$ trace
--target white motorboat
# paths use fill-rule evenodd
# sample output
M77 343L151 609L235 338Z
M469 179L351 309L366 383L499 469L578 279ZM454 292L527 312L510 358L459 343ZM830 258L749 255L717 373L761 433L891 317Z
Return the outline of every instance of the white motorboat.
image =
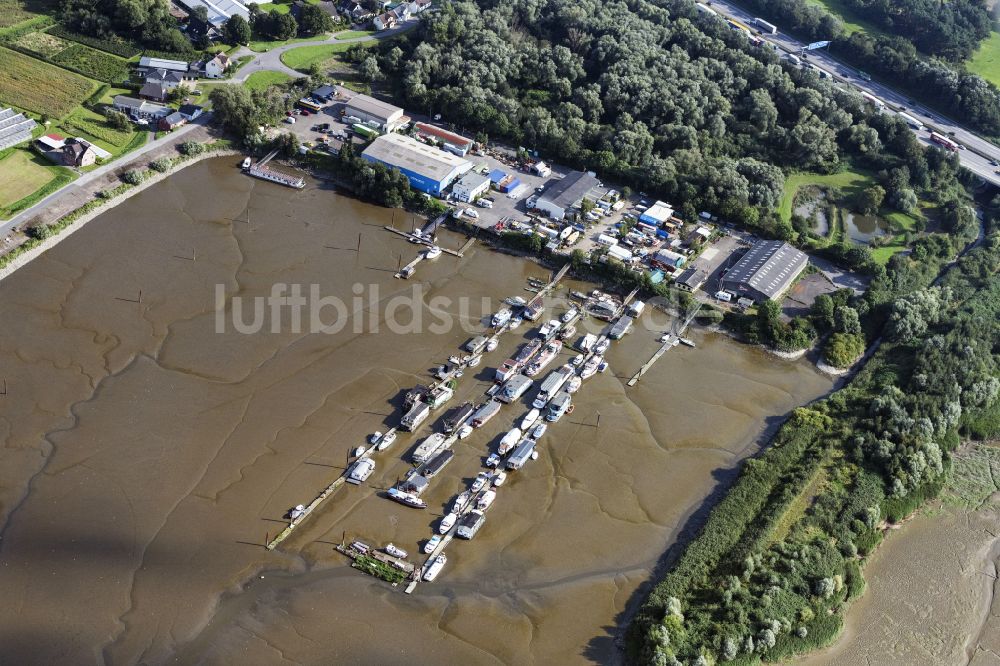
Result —
M390 447L395 441L397 437L397 432L395 428L393 428L380 437L377 442L377 450L382 451Z
M463 424L458 430L458 439L463 440L472 434L474 430L473 426L469 424Z
M305 505L299 504L290 511L289 514L290 519L294 521L300 517L305 514Z
M454 512L451 512L443 517L438 527L439 534L445 534L454 526L458 518L458 514Z
M443 568L447 562L447 556L443 553L436 557L434 561L427 570L424 575L424 580L430 582L434 580Z
M578 376L574 376L568 381L566 389L568 393L572 394L578 391L582 384L582 379Z
M423 509L427 507L427 503L415 495L398 489L394 487L390 487L387 492L388 497L393 500L412 508L416 508Z
M555 334L558 330L560 326L560 321L553 319L542 325L539 330L539 336L546 339Z
M437 245L433 245L426 250L424 254L424 258L428 260L432 260L438 258L443 252L441 248Z
M506 481L508 474L504 471L499 471L493 480L493 484L495 487L499 487L503 485Z
M563 323L568 323L580 313L575 307L564 313L561 319Z
M412 243L419 244L423 237L422 230L418 229L414 229L411 235L408 240Z
M440 535L433 535L423 547L423 552L426 554L433 552L438 545L442 539Z
M377 431L369 436L368 440L370 444L376 444L380 440L384 433Z
M534 427L531 432L531 438L537 440L543 436L547 429L547 423L541 422Z
M520 430L525 431L532 426L531 425L535 423L539 417L541 413L539 409L531 409L522 419L520 426Z
M596 374L598 368L603 361L603 357L599 355L595 355L586 362L581 369L580 374L580 379L587 379Z
M471 485L471 493L478 493L487 483L490 479L489 475L484 472L480 472L474 480Z
M484 511L489 508L496 498L497 494L495 490L488 490L480 496L477 502L477 509Z
M540 454L539 453L537 449L531 452L530 456L531 460L536 460L538 459Z
M611 342L609 338L604 338L598 342L594 348L594 352L599 355L603 355L607 351L609 347Z
M474 368L481 364L482 357L481 353L471 356L464 359L464 365L469 368Z
M485 349L486 352L491 352L495 350L498 346L499 342L498 338L494 337L491 337L486 346Z
M390 555L397 558L404 559L408 556L408 552L398 547L391 543L388 543L383 550Z
M508 297L504 302L509 305L513 307L523 307L528 303L523 297L519 296L514 296L512 297Z
M585 354L578 354L572 359L571 359L570 363L572 366L577 367L581 365L585 359Z
M242 162L241 167L244 171L250 168L252 162L250 157L246 157Z
M361 446L358 446L354 451L354 456L357 457L362 455L365 451L365 447Z
M486 467L490 468L494 468L498 466L501 460L500 456L496 453L491 453L488 457L485 463Z
M597 372L602 373L606 371L608 369L609 365L606 361L604 361L598 365Z
M679 341L680 343L693 348L695 347L695 343L691 340L686 338L680 338Z
M507 308L503 308L494 314L491 320L491 326L496 327L500 327L506 325L510 320L512 316L512 311Z
M509 323L509 329L515 329L522 325L524 321L523 317L519 316L515 316L517 317L513 317Z
M577 332L575 325L568 325L559 331L558 334L559 339L567 340L573 337Z
M468 491L463 491L453 500L452 513L460 514L468 503L471 497L471 493Z
M598 341L598 336L594 334L587 334L578 342L577 346L579 350L585 352L589 352L594 345Z
M521 429L515 427L503 436L499 444L498 451L499 455L503 455L510 451L517 443L521 439L522 433ZM536 412L539 410L532 410ZM537 419L537 413L535 418Z

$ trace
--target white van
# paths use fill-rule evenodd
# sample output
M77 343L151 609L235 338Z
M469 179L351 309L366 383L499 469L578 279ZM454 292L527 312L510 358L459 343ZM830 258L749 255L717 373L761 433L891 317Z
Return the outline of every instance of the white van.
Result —
M733 296L729 292L723 291L719 291L715 293L715 298L720 301L725 302L731 302Z

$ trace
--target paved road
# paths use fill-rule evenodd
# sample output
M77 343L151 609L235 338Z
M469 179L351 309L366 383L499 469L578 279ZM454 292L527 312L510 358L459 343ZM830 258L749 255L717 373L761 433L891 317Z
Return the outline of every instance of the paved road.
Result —
M75 193L83 186L105 175L111 171L120 169L136 161L151 151L159 148L168 142L175 141L197 128L206 125L209 120L210 113L206 113L194 121L177 129L158 140L149 141L144 145L120 159L112 161L84 174L73 182L46 197L33 206L23 211L6 222L0 222L0 237L6 236L16 226L28 221L33 217L42 213L54 202L63 197L70 196Z
M281 55L290 50L305 46L340 44L353 44L386 39L411 29L417 25L417 19L412 19L397 27L377 34L345 39L337 39L334 35L328 38L311 41L297 42L274 48L262 53L252 51L246 47L242 47L231 56L235 59L243 56L254 56L254 60L249 62L239 70L238 75L223 81L230 82L243 82L253 73L261 71L275 71L284 73L296 79L305 75L287 66L280 60Z
M903 110L927 126L943 134L949 134L954 141L969 148L958 151L963 166L995 185L1000 185L1000 175L994 172L1000 167L990 164L991 159L1000 163L1000 148L955 122L918 104L911 103L908 96L876 81L864 81L854 76L857 72L852 66L842 63L825 50L809 51L808 61L817 68L826 71L835 79L848 84L881 100L896 110ZM712 0L710 8L719 14L736 19L752 27L754 16L728 0ZM775 35L763 35L767 40L789 53L798 53L805 44L788 35L780 32ZM930 130L913 130L921 142L930 145Z

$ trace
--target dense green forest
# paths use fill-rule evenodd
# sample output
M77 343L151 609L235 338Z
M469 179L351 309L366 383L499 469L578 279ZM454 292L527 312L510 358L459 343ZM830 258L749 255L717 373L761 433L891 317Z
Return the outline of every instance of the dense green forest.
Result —
M989 33L989 21L985 6L975 0L964 0L960 2L934 3L923 0L895 3L846 0L845 5L867 12L869 6L877 7L876 12L860 14L867 19L880 21L888 35L873 35L862 32L847 33L839 19L818 5L804 0L745 0L745 4L789 32L804 40L832 40L831 49L836 56L886 80L917 98L955 116L972 128L993 136L1000 136L1000 91L980 77L966 71L957 63L967 58ZM918 49L939 57L921 58Z
M706 209L775 237L794 239L797 232L774 213L788 170L835 171L852 162L879 173L892 205L919 197L944 202L956 196L957 157L934 149L925 150L897 116L874 112L858 94L835 87L815 74L782 64L775 53L754 47L720 21L700 19L689 0L619 2L528 0L500 3L463 1L446 4L408 39L382 45L378 64L410 108L429 113L445 112L446 119L465 129L508 141L578 167L584 167L674 202L689 219Z
M651 594L629 628L629 656L635 662L653 664L748 664L779 659L829 643L840 630L845 603L864 592L863 559L880 543L885 525L898 522L939 491L961 433L974 427L978 436L1000 436L995 419L986 431L979 416L996 411L1000 389L1000 234L996 222L1000 200L988 210L988 234L983 244L964 254L936 285L933 280L958 245L936 235L918 256L897 256L869 293L853 304L874 323L882 322L883 345L850 385L817 404L796 410L763 454L745 463L740 477Z
M121 39L137 43L149 48L167 52L186 53L193 50L190 42L178 29L176 20L170 15L168 0L62 0L58 12L58 18L69 29L92 38L105 39Z

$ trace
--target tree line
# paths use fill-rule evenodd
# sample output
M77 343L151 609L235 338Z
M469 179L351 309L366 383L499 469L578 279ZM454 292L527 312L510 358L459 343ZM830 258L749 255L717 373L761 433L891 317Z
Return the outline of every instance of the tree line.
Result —
M419 34L379 46L378 68L410 107L432 115L441 111L460 128L521 145L577 167L589 169L674 202L689 220L704 209L773 237L794 240L798 232L775 214L787 170L834 172L850 162L895 175L889 204L902 206L920 196L936 201L955 192L955 160L935 149L926 151L896 114L879 114L858 95L782 62L775 53L751 45L744 35L730 30L723 21L701 18L688 0L663 0L655 4L640 0L630 5L581 0L521 0L500 4L460 0L423 19Z
M177 53L187 53L193 50L190 41L178 30L176 18L171 17L167 0L61 0L58 11L58 19L71 30L92 37L104 39L123 38L156 50Z
M846 31L841 20L821 7L806 0L747 0L747 6L778 24L780 28L806 40L831 40L830 49L837 57L871 73L880 75L911 95L956 116L976 130L995 136L1000 134L1000 91L981 77L959 67L989 34L990 21L984 5L973 0L939 3L922 0L889 3L884 0L846 0L847 7L858 7L859 15L872 19L887 31L886 35ZM938 57L922 58L917 50ZM873 7L878 9L873 14L862 13Z

